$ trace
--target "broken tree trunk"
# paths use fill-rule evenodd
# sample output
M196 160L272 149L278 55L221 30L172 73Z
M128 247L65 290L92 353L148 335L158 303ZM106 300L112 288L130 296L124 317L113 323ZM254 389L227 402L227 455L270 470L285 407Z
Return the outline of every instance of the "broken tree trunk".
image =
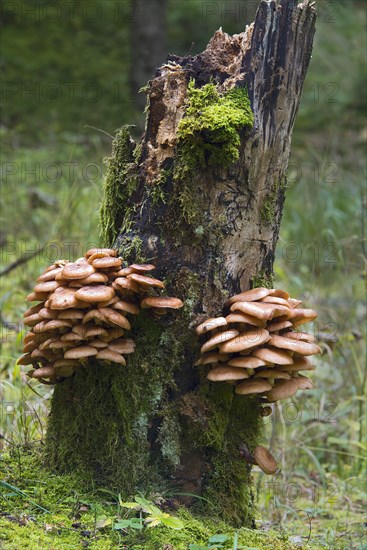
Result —
M311 52L315 25L315 11L306 0L297 6L293 0L261 1L254 22L242 33L232 37L221 31L216 32L205 51L194 57L169 57L149 85L146 130L140 145L135 145L125 128L118 132L109 162L101 220L106 244L113 242L127 262L148 261L157 265L157 276L165 279L168 293L185 301L184 309L160 321L144 313L132 322L137 351L130 357L126 368L90 366L55 388L48 431L47 458L49 463L64 471L77 470L86 477L129 496L135 491L185 493L186 504L193 502L206 513L217 514L236 525L253 525L253 513L250 468L241 457L239 448L244 442L251 451L261 438L261 404L258 398L235 395L232 384L207 382L205 367L193 367L199 346L193 327L206 318L221 314L224 301L230 295L254 286L271 285L274 256L283 206L291 136ZM197 494L205 499L190 498L187 494Z

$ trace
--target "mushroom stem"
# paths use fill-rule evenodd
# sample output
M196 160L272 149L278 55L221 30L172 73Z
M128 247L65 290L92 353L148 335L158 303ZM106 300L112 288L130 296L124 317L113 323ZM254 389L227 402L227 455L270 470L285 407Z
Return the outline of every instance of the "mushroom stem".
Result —
M250 452L248 448L245 443L243 443L238 447L241 457L245 459L244 460L250 464L256 465L257 464L255 459L253 455Z

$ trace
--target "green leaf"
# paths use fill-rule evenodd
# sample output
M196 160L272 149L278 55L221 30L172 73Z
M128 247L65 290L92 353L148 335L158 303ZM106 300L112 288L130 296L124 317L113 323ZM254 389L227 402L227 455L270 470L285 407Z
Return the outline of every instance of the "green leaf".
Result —
M208 542L211 544L219 543L223 543L227 542L230 538L228 535L224 534L217 534L219 535L214 535L211 537L210 537Z
M96 527L97 529L101 529L107 526L112 524L112 520L106 516L100 516L102 517L98 517L96 523Z
M119 505L122 507L130 509L139 509L142 507L138 504L133 502L123 502L119 501Z
M114 524L113 529L116 530L131 528L136 529L143 529L144 526L142 522L139 518L132 518L130 519L122 520Z
M177 530L185 528L183 523L179 518L170 516L171 517L164 518L161 520L164 525L172 529L177 529Z

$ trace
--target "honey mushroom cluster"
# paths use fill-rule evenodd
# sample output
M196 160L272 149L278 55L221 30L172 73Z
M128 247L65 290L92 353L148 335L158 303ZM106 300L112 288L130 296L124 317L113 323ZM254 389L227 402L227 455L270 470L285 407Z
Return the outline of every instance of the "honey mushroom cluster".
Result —
M140 308L151 309L155 314L162 315L169 309L179 309L183 304L180 299L153 294L164 289L164 283L149 274L156 266L149 264L133 264L127 267L122 267L122 260L114 249L100 248L92 248L82 257L73 262L61 260L48 267L38 278L33 292L25 299L30 302L40 302L24 312L24 324L32 329L25 335L23 354L18 360L19 365L32 365L33 369L26 375L47 384L54 384L72 375L76 369L87 365L89 357L99 361L126 365L125 355L133 353L135 348L134 340L125 336L131 328L127 315L139 315Z
M293 396L299 389L313 389L312 381L301 373L315 368L307 357L321 352L312 335L296 330L302 325L315 319L318 315L313 309L300 308L302 301L291 298L287 292L277 289L256 288L231 297L225 304L226 316L208 319L196 328L197 335L205 340L201 348L201 355L195 365L211 365L207 378L214 382L226 381L235 384L235 393L243 395L259 394L263 401L273 402ZM264 417L271 413L271 409L267 406L263 410Z

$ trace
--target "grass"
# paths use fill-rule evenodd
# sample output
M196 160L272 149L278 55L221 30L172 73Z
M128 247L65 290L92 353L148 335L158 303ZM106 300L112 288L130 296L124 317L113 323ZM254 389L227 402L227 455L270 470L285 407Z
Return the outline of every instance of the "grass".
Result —
M330 21L326 2L320 2L320 14L314 50L293 137L292 157L289 164L287 197L276 259L276 286L284 287L320 312L313 328L325 351L312 375L316 388L278 406L271 417L266 419L266 439L281 465L280 475L270 480L258 471L254 472L259 500L259 525L263 534L269 527L276 528L281 545L283 535L296 545L308 548L365 549L363 507L366 501L366 406L365 317L366 237L363 227L366 204L363 187L365 164L363 156L367 133L363 107L364 87L362 81L365 48L363 3L332 3L336 11ZM137 120L133 102L122 106L107 95L99 105L56 103L52 117L48 106L15 102L0 130L2 139L2 204L0 237L2 262L4 267L44 246L45 250L1 278L1 340L0 429L2 446L0 479L26 493L27 499L3 487L4 511L16 519L0 518L1 528L7 538L2 542L5 549L24 549L24 532L35 548L78 548L89 544L89 548L123 548L123 543L109 527L96 528L96 517L119 517L116 502L99 494L84 494L77 480L52 476L35 467L38 446L42 446L51 390L34 381L28 385L23 369L14 365L21 350L22 331L21 316L27 306L23 299L41 270L56 257L79 257L88 244L98 242L98 216L104 171L103 158L109 153L115 125ZM200 4L190 1L190 10L183 10L180 2L169 8L169 48L186 54L186 38L180 30L193 22L194 49L201 47ZM105 28L109 36L104 48L96 45L92 65L99 82L120 69L116 56L103 66L102 55L121 35L108 24ZM9 49L9 57L23 61L28 71L42 71L35 58L29 66L27 34L23 34L17 50ZM204 21L208 36L221 24L219 11ZM218 531L197 526L200 545ZM78 60L64 61L57 70L78 71ZM91 47L90 31L78 37L79 49ZM231 32L241 30L234 19L226 25ZM41 513L30 501L50 509L51 514ZM52 67L52 62L42 56L42 64ZM125 58L120 71L127 73ZM80 78L87 79L85 67ZM79 512L85 500L86 511ZM33 448L33 455L23 450Z

